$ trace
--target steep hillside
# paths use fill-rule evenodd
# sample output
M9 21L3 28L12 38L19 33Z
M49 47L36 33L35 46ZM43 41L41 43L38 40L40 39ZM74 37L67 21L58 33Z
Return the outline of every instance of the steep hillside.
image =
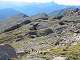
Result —
M5 22L1 23L0 25L1 29L4 28L4 29L1 31L0 36L0 43L2 44L6 44L6 43L12 46L16 51L18 58L17 60L55 60L60 58L66 60L80 60L80 9L76 8L75 9L69 10L64 11L64 15L56 16L50 16L45 13L43 13L30 17L26 15L22 14L12 17L7 21L6 25L5 24ZM7 26L5 29L4 26L6 26Z
M19 25L17 27L22 25L24 23L25 24L29 23L31 19L30 18L30 17L22 13L18 13L20 14L16 14L16 15L6 19L0 22L0 32L2 32L6 29L10 28L13 27L14 30L15 26L14 28L13 26Z

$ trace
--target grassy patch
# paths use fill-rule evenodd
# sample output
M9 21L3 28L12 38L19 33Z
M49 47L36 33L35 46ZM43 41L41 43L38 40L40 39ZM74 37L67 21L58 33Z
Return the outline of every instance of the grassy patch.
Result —
M71 60L80 60L80 43L78 43L78 44L73 46L67 47L67 46L64 48L54 48L50 49L50 53L51 52L56 55L61 56L59 55L64 56L70 57L68 58Z

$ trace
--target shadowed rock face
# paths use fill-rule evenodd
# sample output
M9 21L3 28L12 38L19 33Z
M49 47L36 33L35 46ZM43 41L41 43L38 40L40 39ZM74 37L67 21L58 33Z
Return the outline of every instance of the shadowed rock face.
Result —
M11 27L4 30L4 32L8 32L16 29L22 26L23 25L27 24L31 22L30 20L27 20L19 24L17 24Z
M17 57L16 52L14 48L7 44L3 44L5 45L0 45L0 60L10 60L8 59L16 58L17 60Z
M37 28L39 24L40 23L35 23L37 24L32 24L30 28L30 30L37 30Z

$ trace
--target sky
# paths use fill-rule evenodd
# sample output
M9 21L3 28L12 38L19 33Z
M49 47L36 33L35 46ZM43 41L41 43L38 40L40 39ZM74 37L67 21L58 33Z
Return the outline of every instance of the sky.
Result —
M60 5L75 6L80 6L80 0L0 0L0 4L8 4L6 3L10 4L14 4L21 3L19 4L24 3L48 3L53 2Z

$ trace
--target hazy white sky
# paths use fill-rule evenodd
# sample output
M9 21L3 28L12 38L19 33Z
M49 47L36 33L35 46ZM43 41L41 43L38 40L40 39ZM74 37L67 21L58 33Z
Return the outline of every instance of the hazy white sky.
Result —
M76 6L80 5L80 0L54 0L55 3L63 5L68 5L72 6L72 5Z
M9 2L14 3L34 3L32 2L39 3L45 3L54 2L61 5L69 5L73 6L74 5L75 6L80 5L80 0L0 0L1 3L6 3L4 2L9 3Z
M45 3L52 2L52 0L0 0L2 2L13 2L24 3L22 2L29 3L34 3L32 2L41 3Z

